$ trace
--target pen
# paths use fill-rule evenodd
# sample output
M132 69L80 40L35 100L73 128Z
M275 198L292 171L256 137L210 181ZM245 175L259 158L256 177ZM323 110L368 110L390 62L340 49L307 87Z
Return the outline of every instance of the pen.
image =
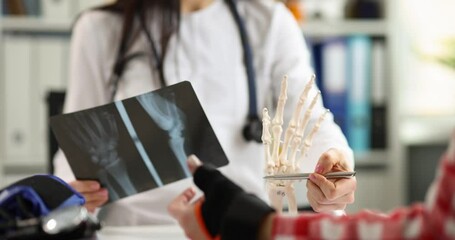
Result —
M308 179L311 173L298 173L294 174L281 174L264 176L264 179L269 180L297 180ZM345 178L354 177L356 174L355 170L351 172L333 172L323 175L328 179Z

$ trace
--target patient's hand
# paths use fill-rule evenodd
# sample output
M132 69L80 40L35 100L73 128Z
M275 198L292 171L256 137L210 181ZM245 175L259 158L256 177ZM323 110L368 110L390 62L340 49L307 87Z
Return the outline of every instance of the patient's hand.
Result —
M85 206L89 212L94 212L96 208L100 207L108 201L108 193L107 189L101 187L101 186L98 181L83 180L85 181L79 180L74 181L69 183L75 190L83 195L86 201Z
M264 218L274 211L270 206L255 196L247 193L240 187L230 180L220 172L212 167L207 165L203 165L197 157L192 154L187 161L190 172L194 175L193 181L204 193L204 198L197 200L194 204L192 201L195 195L194 190L190 188L186 190L171 202L168 206L168 211L179 223L185 232L186 236L192 239L226 239L257 239L258 230ZM246 209L250 216L245 218Z
M167 209L170 214L176 219L184 231L186 236L191 239L211 239L211 237L208 237L204 226L205 225L204 221L200 222L196 216L196 212L195 205L200 205L204 202L204 197L197 200L194 203L191 201L195 199L196 193L192 186L183 192L179 195L169 204ZM193 175L197 168L201 166L202 164L196 156L192 156L187 159L188 168Z

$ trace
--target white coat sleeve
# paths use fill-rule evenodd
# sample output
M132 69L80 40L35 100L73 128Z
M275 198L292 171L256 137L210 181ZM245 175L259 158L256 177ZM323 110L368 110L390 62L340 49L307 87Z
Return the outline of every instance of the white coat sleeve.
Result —
M105 73L106 62L102 57L107 55L103 51L103 31L107 31L101 26L96 24L97 12L87 12L80 17L73 28L70 47L69 74L68 84L64 106L64 113L72 112L96 106L107 103L110 99L110 89L108 86L108 77ZM73 174L65 157L61 150L58 150L54 158L54 174L66 181L71 181L75 179Z
M286 126L297 103L299 97L310 77L314 72L311 66L310 54L305 42L302 31L289 11L281 3L275 10L274 18L271 25L272 30L269 37L273 39L271 45L272 51L272 64L271 71L274 91L278 92L280 88L280 81L285 74L289 75L288 94L288 99L286 105L286 111L284 126ZM333 120L333 115L329 113L313 139L313 143L304 161L310 161L302 164L302 167L310 168L303 171L313 171L314 167L322 153L331 148L337 148L344 151L351 167L354 168L353 152L348 145L346 139L338 125ZM314 110L307 131L312 127L319 117L325 110L322 102L322 98L320 98L317 105ZM310 92L310 98L316 94L319 90L316 85ZM305 108L309 105L311 99L306 101ZM275 93L276 97L280 93Z

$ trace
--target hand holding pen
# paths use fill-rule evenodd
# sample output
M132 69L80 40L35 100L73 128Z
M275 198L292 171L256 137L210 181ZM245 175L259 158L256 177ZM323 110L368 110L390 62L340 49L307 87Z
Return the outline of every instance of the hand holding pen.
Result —
M354 202L354 195L356 188L356 180L355 176L347 178L346 177L334 179L330 179L323 176L325 175L346 172L352 172L352 168L348 164L346 158L346 153L338 149L332 148L321 155L315 169L315 172L309 175L309 179L306 184L307 188L307 197L310 204L314 211L319 212L325 212L343 209L345 209L347 205Z

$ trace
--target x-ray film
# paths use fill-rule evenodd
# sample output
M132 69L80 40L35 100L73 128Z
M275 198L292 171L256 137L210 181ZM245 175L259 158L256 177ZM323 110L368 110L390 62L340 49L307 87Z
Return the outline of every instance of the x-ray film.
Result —
M54 134L70 165L77 179L84 180L97 180L109 190L109 201L114 201L124 197L165 185L191 176L186 163L187 156L194 153L204 162L219 167L227 164L228 160L204 112L190 83L186 81L144 94L105 105L81 111L51 117L50 124Z

